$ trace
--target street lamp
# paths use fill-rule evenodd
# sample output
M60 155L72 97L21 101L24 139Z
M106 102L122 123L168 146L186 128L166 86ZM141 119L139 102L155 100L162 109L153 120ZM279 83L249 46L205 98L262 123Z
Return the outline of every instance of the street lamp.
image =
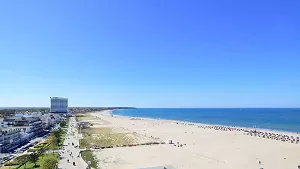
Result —
M86 162L88 163L88 169L91 169L91 161Z

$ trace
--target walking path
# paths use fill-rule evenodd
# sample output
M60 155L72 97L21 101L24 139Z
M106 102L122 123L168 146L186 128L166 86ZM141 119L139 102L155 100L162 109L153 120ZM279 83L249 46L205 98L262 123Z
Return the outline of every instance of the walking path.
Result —
M79 147L79 136L78 131L76 127L76 121L74 117L71 117L70 120L67 133L66 138L63 145L64 145L62 150L60 150L60 157L61 159L58 165L58 169L71 169L69 168L76 169L86 169L87 165L85 161L81 158L80 153L81 149ZM75 162L75 165L73 165L73 162ZM69 159L69 163L68 161Z

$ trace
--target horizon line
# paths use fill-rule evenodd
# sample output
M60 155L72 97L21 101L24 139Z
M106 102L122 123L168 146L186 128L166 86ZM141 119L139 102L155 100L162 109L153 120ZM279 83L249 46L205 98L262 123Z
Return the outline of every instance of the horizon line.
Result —
M265 109L288 109L286 108L295 109L300 109L300 107L142 107L124 106L104 106L100 107L94 106L71 106L67 108L134 108L139 109L137 108L148 109L159 109L157 108L166 109L256 109L260 108ZM37 107L17 106L15 107L0 107L1 108L50 108L50 106L44 107Z

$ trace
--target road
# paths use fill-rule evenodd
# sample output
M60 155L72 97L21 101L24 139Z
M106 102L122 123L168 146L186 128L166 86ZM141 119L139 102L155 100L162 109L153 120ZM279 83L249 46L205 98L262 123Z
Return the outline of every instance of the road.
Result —
M78 131L76 127L76 121L74 117L70 117L70 121L67 131L68 129L67 133L66 138L64 142L63 150L60 150L61 154L61 159L58 165L58 168L61 169L71 169L69 168L76 169L85 169L87 168L87 164L85 162L81 157L79 154L80 153L79 142L79 138ZM75 166L74 167L73 162L75 162ZM69 159L69 163L68 161Z

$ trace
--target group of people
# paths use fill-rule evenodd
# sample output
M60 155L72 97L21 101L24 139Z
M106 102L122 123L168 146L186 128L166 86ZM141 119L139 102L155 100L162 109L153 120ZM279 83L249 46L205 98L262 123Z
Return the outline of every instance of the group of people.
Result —
M284 134L280 134L272 132L265 132L257 131L256 129L248 130L250 129L232 127L228 126L207 125L201 125L197 127L200 128L207 129L211 129L223 131L237 131L244 132L246 135L259 137L263 138L276 140L298 144L300 143L300 139L299 136L291 136Z
M211 129L223 131L243 131L243 129L233 127L227 126L223 126L209 125L202 125L198 126L198 128L209 129Z
M262 132L254 130L250 130L246 132L247 135L260 137L270 139L277 140L285 142L296 143L294 144L299 144L300 139L298 138L300 137L289 136L285 134L281 134L268 132Z
M73 159L74 159L74 155L72 151L72 147L77 148L79 148L79 146L74 144L74 142L71 143L68 143L68 145L64 145L64 146L61 152L59 153L62 154L60 153L64 154L65 152L68 153L69 157L71 158L69 159L68 157L67 162L70 163L71 161L70 159ZM75 130L74 132L75 128L74 130L75 125L72 123L71 122L70 127L68 130L66 140L71 140L72 138L70 137L74 136ZM75 159L72 163L73 167L74 166L76 165L75 161L76 161ZM77 156L78 159L80 156L80 152Z

